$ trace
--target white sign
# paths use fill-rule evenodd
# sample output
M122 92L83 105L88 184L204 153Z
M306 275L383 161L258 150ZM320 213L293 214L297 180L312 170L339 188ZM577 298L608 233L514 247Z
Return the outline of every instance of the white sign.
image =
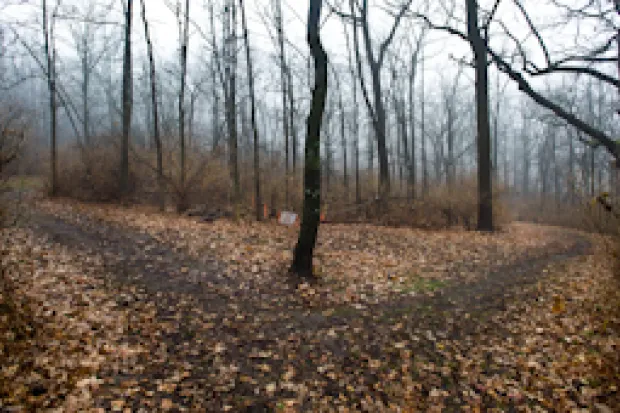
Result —
M292 212L286 211L282 211L280 215L279 220L278 222L283 225L293 225L296 223L297 219L297 214Z

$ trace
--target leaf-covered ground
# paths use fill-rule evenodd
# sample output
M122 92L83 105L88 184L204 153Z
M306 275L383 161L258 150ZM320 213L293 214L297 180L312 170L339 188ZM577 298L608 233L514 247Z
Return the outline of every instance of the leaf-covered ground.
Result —
M198 222L188 218L157 214L147 210L81 204L65 201L42 201L34 208L26 225L2 234L8 277L15 287L13 304L31 316L20 331L14 320L0 314L1 351L0 408L23 406L24 410L55 408L65 411L321 411L519 410L526 411L615 410L619 404L620 289L597 239L569 230L516 223L500 234L484 235L459 231L430 232L359 225L329 225L321 226L317 265L322 277L319 283L296 285L285 275L297 231L271 223Z

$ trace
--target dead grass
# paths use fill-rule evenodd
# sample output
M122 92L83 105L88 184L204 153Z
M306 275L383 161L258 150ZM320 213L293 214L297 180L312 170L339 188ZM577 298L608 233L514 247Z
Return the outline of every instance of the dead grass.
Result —
M380 204L375 202L377 183L376 174L369 171L361 171L361 186L363 196L360 203L355 203L355 182L351 175L346 187L342 176L334 175L329 181L324 177L322 190L323 212L329 222L364 222L384 225L436 229L460 226L473 230L476 226L477 208L477 193L475 181L472 177L458 183L458 191L448 189L445 185L439 185L427 194L409 200L406 195L405 184L395 180L393 196L388 202ZM242 160L240 164L241 178L241 201L234 207L231 180L224 155L195 149L188 155L185 187L180 185L179 157L171 150L164 152L165 198L167 206L182 210L199 205L205 210L226 210L238 217L253 217L255 209L253 173L253 166L248 160ZM112 146L101 146L88 149L64 148L59 153L59 195L88 202L117 202L120 198L118 187L118 150ZM281 160L275 158L265 160L262 169L262 200L270 214L284 210L300 212L302 208L303 180L301 167L285 173ZM123 200L128 203L157 205L159 200L155 166L156 161L154 152L142 149L133 149L130 169L130 194ZM494 206L495 221L498 229L510 221L510 215L502 201L504 190L499 187L495 189Z

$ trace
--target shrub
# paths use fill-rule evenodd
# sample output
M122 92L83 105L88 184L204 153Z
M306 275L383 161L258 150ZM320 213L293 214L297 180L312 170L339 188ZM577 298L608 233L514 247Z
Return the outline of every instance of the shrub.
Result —
M329 181L323 176L323 212L327 220L333 222L368 222L384 225L437 229L459 226L475 230L478 210L476 179L467 178L458 183L459 191L450 191L445 185L437 187L424 196L418 195L414 201L402 194L405 184L395 183L394 196L384 203L375 201L377 182L376 174L369 171L360 171L362 193L365 197L360 204L355 204L355 183L352 175L347 189L341 176L334 174ZM227 161L223 153L194 149L189 152L186 161L186 179L184 187L180 186L180 171L178 154L173 149L164 152L165 197L169 204L174 203L179 213L188 209L206 211L224 211L231 216L253 218L255 209L253 165L250 157L241 157L240 162L242 199L233 212L232 186ZM94 146L88 149L64 148L59 152L59 194L85 201L110 202L119 200L118 185L118 149L112 145L104 146ZM301 213L303 200L303 169L290 170L287 179L281 160L274 156L263 161L261 173L262 202L267 204L269 212L288 210ZM157 206L158 194L155 152L144 149L134 149L130 163L130 191L125 200L130 202ZM510 220L504 201L505 195L502 188L496 187L494 193L494 219L498 229ZM288 180L288 201L285 194Z
M359 206L337 204L329 205L327 209L327 217L329 221L347 222L370 221L381 225L398 226L404 226L429 229L440 229L459 226L469 229L476 229L478 206L477 188L474 179L468 179L459 184L459 192L449 190L446 186L437 187L424 196L418 195L413 201L405 196L399 196L393 197L383 204L374 199L365 201ZM510 216L503 201L504 191L498 187L494 191L494 220L496 227L500 228L510 221Z

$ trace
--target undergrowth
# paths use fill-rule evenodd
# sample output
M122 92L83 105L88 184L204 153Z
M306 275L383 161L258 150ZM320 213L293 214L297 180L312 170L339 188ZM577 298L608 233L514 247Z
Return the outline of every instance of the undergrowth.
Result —
M378 202L375 195L378 184L373 173L364 170L360 175L361 199L355 199L355 182L350 178L346 184L338 175L324 180L322 187L322 214L326 222L341 223L363 222L391 226L404 226L417 228L438 229L460 226L469 229L475 229L477 217L477 192L475 180L471 177L461 179L458 183L458 191L441 184L423 194L419 189L415 197L407 191L405 183L396 182L390 198L386 201ZM184 187L180 186L178 160L172 151L164 153L165 201L169 209L178 210L175 206L182 202L191 209L205 212L226 211L226 216L253 219L255 209L253 168L249 160L241 160L240 171L249 171L241 176L241 200L235 204L227 165L220 154L195 150L187 158L187 179ZM121 198L118 192L118 158L115 148L95 147L81 150L66 148L60 151L59 195L84 201L103 202L116 202ZM265 162L262 173L261 185L263 208L268 216L275 216L281 211L301 212L303 188L302 169L289 170L288 177L278 159ZM155 156L152 151L135 149L132 153L130 172L130 191L125 201L137 204L157 205L158 195L155 166ZM499 186L494 189L494 219L498 229L510 221L510 214L503 200L506 191Z

